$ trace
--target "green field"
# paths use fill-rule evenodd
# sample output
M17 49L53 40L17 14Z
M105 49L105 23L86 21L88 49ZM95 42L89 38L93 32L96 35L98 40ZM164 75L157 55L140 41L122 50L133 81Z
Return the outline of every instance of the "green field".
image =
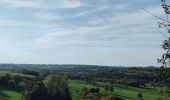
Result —
M96 87L100 88L101 92L103 93L107 93L120 96L124 98L126 98L126 100L137 100L137 95L139 92L143 94L144 100L157 100L159 95L156 89L147 89L131 87L126 88L123 86L118 85L114 86L114 92L110 93L112 92L106 92L104 89L104 85L107 83L99 82L98 82L96 86L91 85L86 83L87 82L81 81L77 81L73 80L69 82L69 86L71 94L73 98L73 100L82 100L79 98L81 98L80 96L82 88L87 87L87 88ZM7 100L19 100L20 96L21 98L21 93L17 92L17 91L9 89L4 87L0 87L0 95L1 97L5 97L6 99ZM168 98L164 99L165 100L170 100L169 96Z
M0 87L0 97L4 98L6 100L20 100L21 94L22 93L20 93L15 90L10 89L5 87ZM0 100L1 100L1 99L0 98Z
M4 75L8 74L12 76L16 76L27 77L33 77L35 76L24 74L16 73L8 71L0 71L0 76L4 76Z
M92 87L96 87L100 88L101 92L104 93L109 93L111 94L120 96L126 99L127 100L137 100L137 95L138 93L142 93L143 95L144 100L157 100L159 96L158 91L157 89L146 89L142 88L130 87L126 88L123 86L118 85L114 86L114 92L110 93L112 92L107 92L104 90L104 86L106 83L99 82L96 86L90 85L83 81L70 81L69 86L71 94L72 94L73 100L81 100L80 97L81 91L83 87L87 87L88 88ZM170 100L170 97L168 97L163 100Z
M17 92L17 91L6 87L0 86L0 100L3 98L3 99L8 100L20 100L21 96L21 93ZM34 77L34 76L17 73L15 73L8 71L0 71L0 77L5 75L8 74L11 76L15 76L28 77Z
M101 93L106 94L110 94L119 96L125 98L127 100L137 100L137 95L138 93L142 93L143 95L144 100L157 100L159 96L158 89L150 89L142 88L130 87L126 88L125 86L117 85L114 86L114 90L111 94L111 92L106 92L104 89L104 88L106 84L107 83L101 82L97 82L97 84L95 86L90 84L88 84L84 81L82 81L70 80L69 83L69 87L71 94L73 98L73 100L82 100L80 99L81 97L81 90L85 87L90 88L94 87L96 88L100 88ZM0 86L0 97L4 97L3 98L5 97L5 100L19 100L21 96L21 93L20 93L15 90L10 89L5 87ZM9 75L14 76L18 75L24 77L33 77L33 76L22 74L16 73L12 73L8 71L0 71L0 76L2 76L6 74L11 74ZM163 100L170 100L170 97L168 97ZM1 98L0 99L1 100Z

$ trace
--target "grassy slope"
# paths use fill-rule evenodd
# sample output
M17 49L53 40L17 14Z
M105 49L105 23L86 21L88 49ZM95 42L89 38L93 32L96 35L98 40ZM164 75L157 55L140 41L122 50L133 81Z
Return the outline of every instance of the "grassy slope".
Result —
M6 99L4 100L20 100L21 95L22 94L14 90L4 87L0 87L0 96L4 98Z
M111 94L122 96L120 97L125 97L126 99L127 100L135 100L137 99L137 95L138 93L142 93L145 100L157 100L159 95L156 89L147 89L132 87L126 88L122 86L118 85L114 87L114 92ZM104 84L107 84L105 83L101 83L103 82L98 83L97 86L90 85L82 81L70 81L69 86L73 99L74 100L80 100L80 96L81 90L83 87L99 87L101 91L101 92L106 93L104 90ZM170 97L169 97L165 100L170 100ZM109 93L111 92L106 92Z
M0 86L0 97L6 98L4 99L7 100L20 100L21 94L22 93L20 93L15 90L9 89L10 88ZM28 75L17 73L13 73L9 71L0 71L0 77L6 75L6 74L10 74L12 76L18 76L16 75L23 77L33 77L35 76Z
M80 100L80 95L81 91L84 87L91 88L89 87L94 87L94 86L87 84L86 83L82 81L77 81L73 80L69 82L69 87L73 100Z
M35 76L23 74L10 72L11 71L0 71L0 76L5 76L3 75L10 74L11 76L15 76L28 77L33 77Z

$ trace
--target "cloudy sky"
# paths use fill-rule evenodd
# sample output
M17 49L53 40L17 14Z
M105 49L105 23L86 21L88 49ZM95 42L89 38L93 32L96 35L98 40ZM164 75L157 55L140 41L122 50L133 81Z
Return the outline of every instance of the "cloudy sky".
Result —
M147 9L152 12L158 15L163 17L163 11L160 5L161 5L160 0L0 0L0 63L30 63L37 64L41 63L52 64L86 64L101 65L142 66L157 65L156 59L160 57L162 52L161 45L163 38L163 29L158 28L157 22L160 21L141 9L143 8Z

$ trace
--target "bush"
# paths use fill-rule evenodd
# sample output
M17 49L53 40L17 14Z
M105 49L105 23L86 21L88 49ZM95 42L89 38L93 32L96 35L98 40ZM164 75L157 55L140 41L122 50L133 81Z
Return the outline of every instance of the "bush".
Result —
M95 93L99 93L100 91L99 87L98 89L97 87L95 90Z

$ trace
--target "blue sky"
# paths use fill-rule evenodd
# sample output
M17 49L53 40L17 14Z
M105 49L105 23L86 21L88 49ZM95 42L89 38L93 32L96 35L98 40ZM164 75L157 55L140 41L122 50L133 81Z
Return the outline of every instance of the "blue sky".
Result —
M138 66L142 66L157 65L156 59L161 57L162 52L161 45L163 39L163 29L159 29L157 26L158 19L157 19L145 12L142 8L145 8L160 16L164 17L163 14L163 10L161 9L161 5L160 0L0 0L0 63L30 63L37 64L41 63L52 64L82 64L105 65Z

